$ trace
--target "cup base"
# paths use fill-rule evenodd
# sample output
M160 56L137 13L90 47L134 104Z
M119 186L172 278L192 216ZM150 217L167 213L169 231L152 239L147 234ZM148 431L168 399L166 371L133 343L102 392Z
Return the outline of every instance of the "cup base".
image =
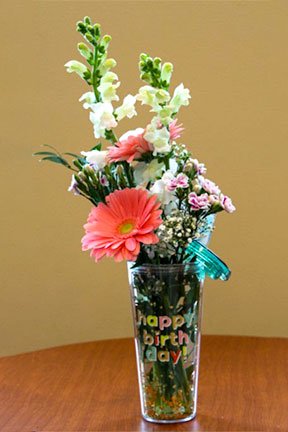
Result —
M143 414L142 415L145 421L152 423L163 424L169 424L182 423L187 422L193 420L196 416L196 412L184 418L177 419L173 420L167 419L168 420L162 419L155 419L150 417Z

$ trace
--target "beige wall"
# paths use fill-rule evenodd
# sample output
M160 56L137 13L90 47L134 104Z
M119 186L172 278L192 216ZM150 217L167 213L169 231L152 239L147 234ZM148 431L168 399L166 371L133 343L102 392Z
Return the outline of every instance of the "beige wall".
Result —
M79 248L84 224L90 204L65 192L71 179L69 173L57 166L40 164L30 156L42 143L49 143L64 151L88 149L94 144L92 128L87 115L77 100L86 89L81 80L66 74L63 65L66 61L77 57L75 47L80 37L75 31L75 22L88 14L114 37L110 53L118 59L117 71L122 81L121 93L135 92L139 84L137 66L139 52L145 51L175 63L174 85L183 81L191 90L193 97L190 107L182 110L181 118L186 128L183 138L196 157L206 162L209 176L220 184L225 192L233 197L238 210L235 215L220 214L211 247L232 266L233 278L227 283L207 281L205 290L204 331L208 333L272 336L288 336L288 286L286 265L287 229L287 201L285 189L287 185L287 1L214 1L144 1L60 1L6 2L1 25L2 75L1 180L1 230L0 351L2 355L81 341L127 336L132 334L129 293L124 266L106 260L97 265ZM149 117L145 114L136 120L123 122L122 129L145 124Z

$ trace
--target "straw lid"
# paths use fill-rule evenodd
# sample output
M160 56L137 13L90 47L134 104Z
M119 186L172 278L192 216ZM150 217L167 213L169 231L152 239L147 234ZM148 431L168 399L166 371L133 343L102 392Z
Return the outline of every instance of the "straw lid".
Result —
M189 256L185 260L185 262L189 262L192 258L196 256L198 261L203 265L204 269L206 275L213 279L220 279L224 281L228 280L231 274L231 271L223 261L209 249L200 242L194 239L188 247L187 247L186 251Z

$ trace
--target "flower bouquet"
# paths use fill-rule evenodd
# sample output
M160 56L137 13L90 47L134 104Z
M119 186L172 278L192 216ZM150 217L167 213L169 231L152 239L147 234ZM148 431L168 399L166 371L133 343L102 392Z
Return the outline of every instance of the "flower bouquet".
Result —
M93 205L84 228L85 234L82 239L82 250L90 250L90 255L97 262L104 257L111 257L117 262L127 260L135 326L135 336L142 414L146 420L160 422L188 421L196 415L202 288L205 274L226 279L230 276L227 267L206 247L214 224L215 214L224 211L232 213L235 209L230 198L222 193L216 184L205 177L206 169L179 141L183 129L177 118L180 107L189 105L190 91L181 84L170 93L170 83L174 65L145 54L140 55L139 67L141 80L145 82L136 95L128 94L120 103L117 91L120 83L115 72L116 61L108 56L108 46L112 38L107 35L101 36L99 24L92 25L90 18L86 17L76 25L87 43L78 43L78 51L83 57L85 63L73 60L66 63L67 72L79 75L91 89L79 98L87 111L94 130L96 144L92 149L83 151L79 154L61 153L49 145L46 151L34 153L44 160L60 164L73 172L71 184L68 190L89 200ZM128 131L118 138L115 131L122 119L136 117L136 103L147 106L152 114L151 121L146 127Z

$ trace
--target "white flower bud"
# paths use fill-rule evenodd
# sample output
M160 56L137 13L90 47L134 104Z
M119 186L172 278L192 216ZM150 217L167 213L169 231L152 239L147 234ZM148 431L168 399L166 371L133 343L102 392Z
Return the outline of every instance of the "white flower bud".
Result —
M83 77L85 72L88 71L87 67L82 63L78 61L74 60L68 61L65 65L66 68L68 73L72 73L74 72L78 74L82 79Z
M106 74L107 72L108 71L116 66L117 64L116 60L112 58L107 58L109 59L104 60L101 64L99 69L102 76Z
M165 81L169 84L170 82L173 70L173 64L168 62L163 64L161 72L161 80Z

